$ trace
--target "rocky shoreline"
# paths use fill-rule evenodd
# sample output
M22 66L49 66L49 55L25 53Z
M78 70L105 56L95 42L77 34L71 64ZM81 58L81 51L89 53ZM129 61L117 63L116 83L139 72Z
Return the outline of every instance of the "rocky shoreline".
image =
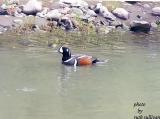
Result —
M7 31L11 31L13 30L19 33L41 32L47 32L53 31L57 28L63 29L65 31L80 32L84 32L88 33L93 32L102 34L106 34L115 29L121 29L125 31L142 32L147 33L151 31L157 30L160 20L160 3L152 2L134 2L136 1L117 2L116 5L111 3L91 1L75 0L60 0L56 2L50 1L48 6L44 5L42 1L32 0L22 3L18 0L5 0L0 3L0 35Z

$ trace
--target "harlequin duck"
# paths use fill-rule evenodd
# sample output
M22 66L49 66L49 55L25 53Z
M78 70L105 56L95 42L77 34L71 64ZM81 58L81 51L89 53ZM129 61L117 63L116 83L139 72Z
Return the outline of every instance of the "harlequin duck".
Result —
M75 66L79 66L92 65L100 61L96 58L91 57L93 56L83 55L71 55L71 50L69 48L65 47L64 48L63 46L59 48L59 52L62 53L63 57L62 55L62 64L66 65Z

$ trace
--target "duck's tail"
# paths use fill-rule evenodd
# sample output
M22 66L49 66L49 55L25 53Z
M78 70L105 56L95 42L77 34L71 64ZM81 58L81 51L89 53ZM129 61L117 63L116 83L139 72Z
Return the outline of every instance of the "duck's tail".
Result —
M94 64L98 62L100 62L100 60L96 59L95 58L92 62L92 64Z
M96 60L95 58L92 62L92 64L101 63L105 63L109 61L107 60L100 60L96 58Z

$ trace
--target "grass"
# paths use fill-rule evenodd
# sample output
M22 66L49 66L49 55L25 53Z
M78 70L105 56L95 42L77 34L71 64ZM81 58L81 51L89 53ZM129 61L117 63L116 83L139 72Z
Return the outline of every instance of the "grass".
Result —
M28 17L24 18L23 23L13 31L17 32L15 33L23 33L21 34L25 33L29 33L33 31L35 27L35 17L31 16L26 16Z

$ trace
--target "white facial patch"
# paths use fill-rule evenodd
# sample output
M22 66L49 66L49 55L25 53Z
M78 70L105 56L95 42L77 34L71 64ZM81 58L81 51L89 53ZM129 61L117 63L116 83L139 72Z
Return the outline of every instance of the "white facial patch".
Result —
M62 46L59 50L60 53L63 53L63 49Z

